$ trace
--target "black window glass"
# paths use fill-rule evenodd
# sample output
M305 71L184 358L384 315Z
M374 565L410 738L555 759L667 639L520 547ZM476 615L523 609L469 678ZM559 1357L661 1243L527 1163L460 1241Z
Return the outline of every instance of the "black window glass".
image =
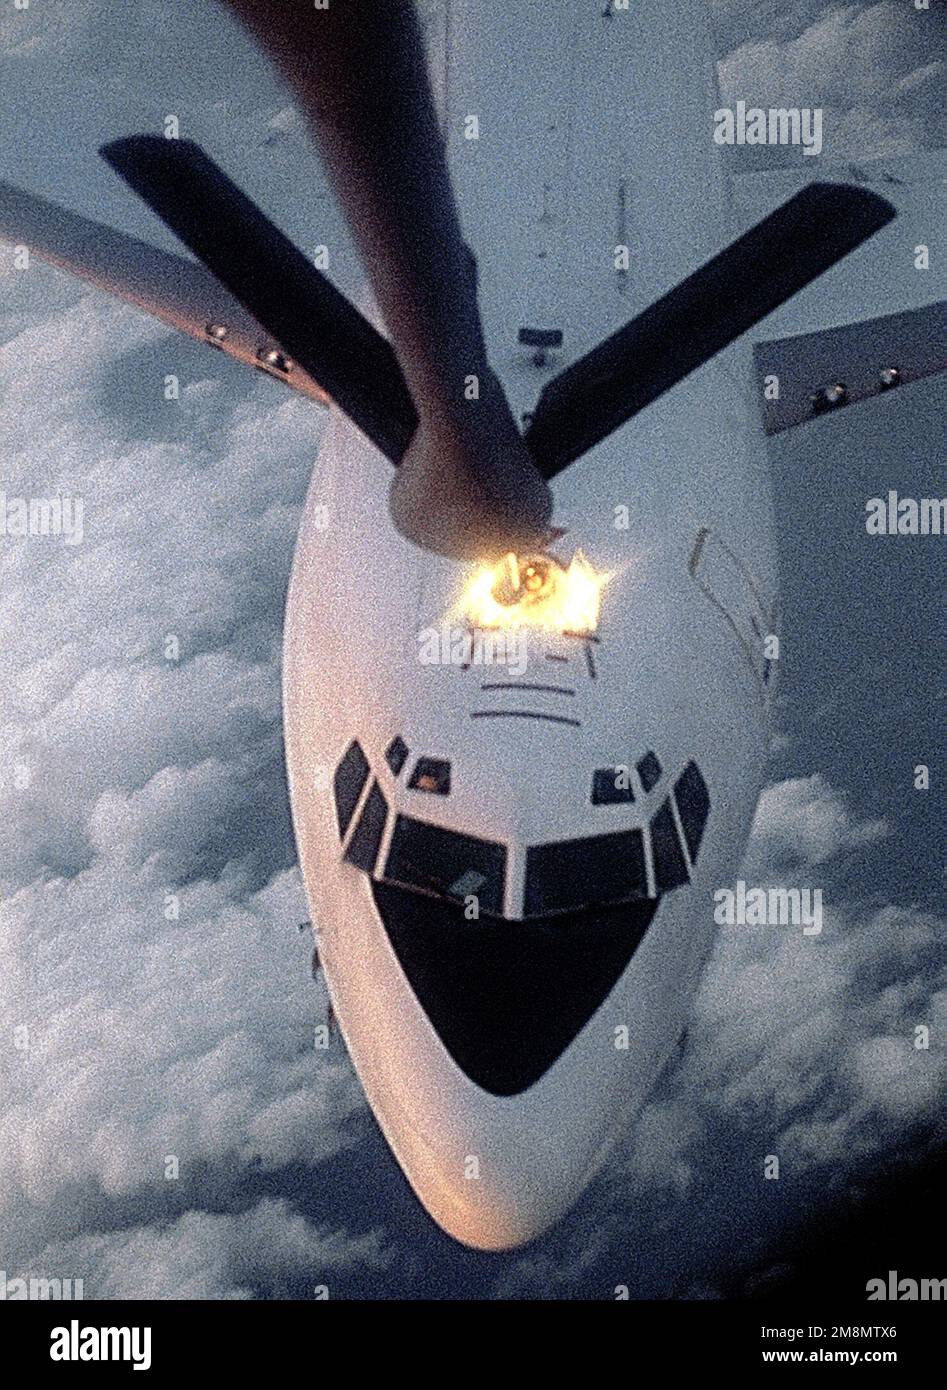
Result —
M449 794L451 773L450 762L428 757L420 757L414 767L409 783L410 788L441 795Z
M696 763L692 761L687 764L677 782L675 788L678 809L692 862L696 862L697 855L710 809L710 797L705 781Z
M669 801L665 801L651 821L651 829L656 885L659 894L688 882L688 873Z
M531 847L527 850L526 869L525 914L531 916L573 910L597 903L618 902L647 896L647 887L642 832L636 829L578 840Z
M662 768L658 759L653 752L649 751L637 764L638 773L645 791L650 792L657 784L661 776Z
M408 747L400 736L396 736L389 745L385 753L385 758L392 773L396 776L400 773L408 755Z
M601 805L634 802L634 795L630 782L630 773L627 767L617 766L597 769L593 773L591 801L595 805Z
M371 889L387 934L414 994L454 1061L475 1084L494 1095L511 1096L526 1090L550 1068L609 994L637 949L659 907L656 899L600 906L546 918L512 922L486 917L468 921L461 903L424 895L373 879Z
M372 873L387 815L387 804L377 782L373 781L358 823L351 837L345 853L345 859L367 873Z
M502 915L506 864L506 847L499 844L464 835L399 815L396 822L384 874L388 880L459 901L475 895L482 913Z
M352 741L335 770L333 781L334 796L340 836L344 836L350 822L368 775L369 767L363 751L357 741Z

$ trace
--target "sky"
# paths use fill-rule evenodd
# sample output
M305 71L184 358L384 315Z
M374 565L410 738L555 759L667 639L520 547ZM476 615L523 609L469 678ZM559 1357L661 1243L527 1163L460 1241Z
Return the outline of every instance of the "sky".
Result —
M911 388L781 440L773 451L786 635L777 739L743 875L750 882L821 886L827 922L816 939L780 929L723 929L697 1000L687 1051L572 1215L531 1248L505 1255L473 1254L441 1235L415 1201L373 1121L342 1045L312 1046L327 1000L309 974L308 916L294 851L282 761L280 628L296 526L325 417L308 402L39 264L23 274L0 249L0 486L11 496L67 494L85 499L85 540L0 542L0 1271L83 1277L87 1297L234 1298L312 1297L403 1298L613 1298L766 1296L810 1278L819 1242L922 1188L938 1155L937 1102L944 1085L943 861L943 685L937 538L876 539L863 533L863 502L895 483L904 495L943 495L944 392ZM306 249L339 223L292 103L226 14L212 1L39 0L0 12L0 176L167 247L174 243L97 159L99 143L175 114ZM826 106L827 158L900 160L945 144L944 17L899 0L862 4L716 2L720 73L727 100ZM836 1261L840 1287L885 1271ZM344 289L358 281L345 241L333 271ZM933 789L914 791L913 767L931 764ZM762 1181L764 1155L780 1155L781 1179ZM165 373L180 377L181 400L164 401ZM931 1027L931 1050L913 1048L917 1025Z

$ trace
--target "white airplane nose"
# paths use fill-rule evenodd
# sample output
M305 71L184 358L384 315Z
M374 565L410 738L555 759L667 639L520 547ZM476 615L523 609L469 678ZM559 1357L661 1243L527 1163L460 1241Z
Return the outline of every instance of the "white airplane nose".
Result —
M579 1198L608 1148L612 1134L598 1135L580 1126L567 1138L558 1124L531 1126L527 1135L513 1113L477 1117L472 1106L467 1113L471 1143L462 1143L451 1137L432 1143L413 1128L396 1123L385 1126L390 1143L415 1193L435 1222L450 1236L471 1248L498 1252L522 1246L539 1237L563 1217Z
M481 1181L478 1185L470 1181L465 1192L457 1189L436 1194L419 1186L415 1189L423 1205L445 1233L469 1248L490 1252L498 1252L519 1248L542 1236L569 1210L581 1190L580 1186L556 1203L549 1202L549 1193L544 1193L541 1201L532 1202L527 1195Z
M371 1013L352 1033L353 1054L386 1137L418 1198L440 1227L463 1244L483 1250L511 1249L537 1238L573 1206L601 1162L630 1108L637 1082L654 1073L651 1064L639 1068L614 1047L612 1023L598 1011L646 934L658 908L655 899L586 911L579 920L564 914L554 922L465 921L458 906L372 881L375 930L365 935L362 962L373 958Z
M324 968L345 1040L382 1130L420 1203L447 1234L471 1248L499 1251L526 1245L559 1221L579 1199L619 1133L644 1103L678 1036L712 928L697 929L684 892L688 867L676 837L677 858L656 860L655 880L662 893L509 919L497 915L498 893L478 915L447 895L402 885L451 882L474 862L488 889L492 886L490 857L456 833L411 820L415 843L395 826L384 863L386 878L372 877L385 815L369 815L381 798L373 782L341 861L320 866L334 882L334 910L322 937ZM589 864L559 863L565 853L556 843L540 852L551 865L545 883L587 870ZM618 834L623 852L641 844L641 830ZM667 797L652 819L658 828L671 816ZM444 855L463 839L457 864Z

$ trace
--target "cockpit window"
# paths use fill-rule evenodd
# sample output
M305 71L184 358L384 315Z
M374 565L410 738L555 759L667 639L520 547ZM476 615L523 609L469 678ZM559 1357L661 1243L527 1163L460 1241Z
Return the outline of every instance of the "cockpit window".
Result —
M505 846L454 832L398 814L383 876L386 880L462 902L469 896L476 897L480 912L500 916L503 910L507 852Z
M657 784L661 776L662 770L661 764L653 751L649 751L637 764L637 770L645 792L650 792Z
M368 874L373 871L381 838L383 833L387 817L387 803L379 787L377 781L373 781L359 820L346 848L345 859Z
M409 750L403 739L399 736L395 736L388 746L385 752L385 759L393 775L397 777L400 773L407 758Z
M448 761L427 757L420 757L415 765L408 784L410 788L434 794L449 795L451 780L451 765Z
M692 761L687 764L675 785L675 797L691 860L695 862L710 809L710 796L704 779L697 765Z
M334 772L333 789L340 836L344 836L369 773L369 765L359 742L352 740Z
M634 830L532 847L527 850L526 861L525 912L528 916L570 911L596 903L611 903L646 897L648 893L642 830Z
M656 887L659 894L689 882L689 876L669 800L665 800L660 809L651 820L651 831Z
M591 800L593 805L603 805L633 802L635 798L631 783L630 770L626 765L595 769L593 774Z

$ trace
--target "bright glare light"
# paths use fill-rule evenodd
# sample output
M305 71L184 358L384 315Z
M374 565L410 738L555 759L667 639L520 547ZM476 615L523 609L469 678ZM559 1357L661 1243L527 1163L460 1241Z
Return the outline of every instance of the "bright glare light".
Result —
M561 633L584 634L595 632L598 624L602 588L610 576L597 573L581 551L576 551L568 567L545 555L519 556L509 553L496 565L479 567L469 580L460 604L460 615L475 627L492 629L528 626Z

